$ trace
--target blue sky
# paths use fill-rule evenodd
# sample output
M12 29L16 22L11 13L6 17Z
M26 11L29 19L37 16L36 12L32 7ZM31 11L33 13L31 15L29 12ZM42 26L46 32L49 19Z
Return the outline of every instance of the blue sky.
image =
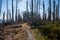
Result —
M24 11L25 11L25 1L27 0L22 0L22 1L18 3L18 7L21 12ZM4 0L2 4L2 14L5 10L6 13L6 0ZM11 11L12 6L11 8L11 0L7 0L9 1L8 3L8 7ZM16 2L15 4L16 0L14 0L14 11L15 13L15 9L16 5L15 6Z
M22 12L26 10L26 0L23 0L18 2L18 9L20 10L21 13L20 14L22 16ZM3 2L2 2L2 9L1 10L3 11L1 13L5 12L6 13L6 0L3 0ZM8 9L10 9L11 12L11 8L13 8L11 7L11 2L12 0L8 0ZM14 13L15 13L15 7L17 6L15 4L16 4L16 0L14 0ZM2 16L0 17L1 20ZM2 14L1 14L2 15ZM6 18L6 17L5 18Z
M20 15L22 16L23 13L21 12L26 11L26 0L21 0L23 1L19 1L18 6L19 11L20 9ZM2 5L2 12L1 13L3 13L5 11L6 14L6 0L3 0ZM48 6L49 0L44 0L45 2L45 9L47 16L48 14ZM43 8L43 0L41 0L40 6L41 4L40 9L41 16L42 18ZM8 6L11 11L11 0L7 0L10 1L8 3L9 5ZM15 4L16 0L14 0L14 13L15 11L15 7L16 5L15 6L16 2ZM58 2L58 0L56 0L56 5ZM53 3L52 5L52 11L53 9ZM30 0L29 0L29 4L30 4ZM2 17L3 16L0 17L1 19ZM51 2L53 2L52 0ZM29 5L29 7L30 7L30 6ZM1 15L2 15L3 14L1 14Z

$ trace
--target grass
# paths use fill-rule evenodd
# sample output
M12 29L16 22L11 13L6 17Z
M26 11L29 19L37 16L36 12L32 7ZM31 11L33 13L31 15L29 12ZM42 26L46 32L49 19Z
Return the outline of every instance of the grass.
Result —
M60 24L57 22L56 21L53 25L53 22L48 22L47 24L45 23L44 22L42 26L38 25L41 26L36 29L34 29L34 32L36 36L36 40L60 40Z
M46 36L42 36L40 32L36 29L33 29L36 40L48 40Z

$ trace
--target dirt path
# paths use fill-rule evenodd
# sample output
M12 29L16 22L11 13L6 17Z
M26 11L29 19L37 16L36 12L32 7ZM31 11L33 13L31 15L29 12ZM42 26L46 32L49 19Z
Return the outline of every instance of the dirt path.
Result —
M26 24L22 24L23 29L27 32L27 40L35 40L34 36L30 28L30 26L25 23Z

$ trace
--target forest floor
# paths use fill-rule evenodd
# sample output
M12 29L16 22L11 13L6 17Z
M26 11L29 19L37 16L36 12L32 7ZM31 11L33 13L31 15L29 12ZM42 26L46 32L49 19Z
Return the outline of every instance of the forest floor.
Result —
M22 24L14 24L14 25L8 25L2 29L5 29L3 30L3 33L1 33L3 35L3 37L5 40L50 40L51 39L51 40L58 40L60 38L60 24L59 23L54 23L54 24L52 22L48 23L41 26L39 25L39 27L38 26L36 26L37 28L36 29L31 29L31 26L26 23L22 23ZM56 37L59 37L59 38ZM0 32L1 32L1 31ZM1 38L1 37L0 37ZM0 39L1 40L1 39Z
M21 24L9 25L5 27L4 26L4 30L3 33L1 33L4 39L5 40L35 40L34 34L33 34L32 30L31 30L29 25L26 24L28 23L25 23ZM0 40L2 40L1 38Z

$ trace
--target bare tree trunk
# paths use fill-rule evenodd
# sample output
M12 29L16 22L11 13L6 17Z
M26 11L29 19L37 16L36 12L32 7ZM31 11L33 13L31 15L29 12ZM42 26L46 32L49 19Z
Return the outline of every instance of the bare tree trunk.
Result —
M1 16L1 12L2 0L0 0L0 14Z
M26 2L26 10L28 13L28 0Z
M51 21L51 0L49 0L49 7L48 16L48 20Z
M59 21L59 0L58 0L58 4L56 6L56 21Z
M31 21L33 24L33 0L31 0Z
M59 16L58 11L58 5L56 5L56 21L58 21L58 14Z
M28 0L26 2L26 8L27 18L27 22L29 22L29 16L28 5Z
M7 5L7 23L8 21L8 0L6 1Z
M3 14L3 23L5 23L5 11Z
M43 0L43 20L45 20L45 5Z
M38 0L37 1L37 14L38 12Z
M56 16L55 13L55 0L53 0L53 24L56 19L55 16Z
M40 9L40 0L39 1L39 20L41 20Z
M13 4L13 0L12 1L12 23L14 20L14 9Z
M17 0L16 1L16 13L15 18L16 16L16 23L17 21Z

